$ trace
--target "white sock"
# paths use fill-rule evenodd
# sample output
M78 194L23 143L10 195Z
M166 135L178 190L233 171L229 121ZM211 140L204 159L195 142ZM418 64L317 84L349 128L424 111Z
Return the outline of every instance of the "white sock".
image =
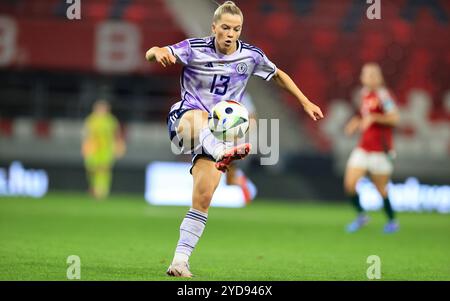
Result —
M173 259L174 264L176 262L185 262L187 263L189 259L189 256L183 253L175 253L175 255Z
M188 213L187 213L180 226L180 237L177 245L173 262L188 262L190 256L202 234L206 224L208 214L197 210L192 208L191 207Z
M213 135L208 127L206 127L200 131L199 138L200 143L204 150L209 154L216 160L221 158L225 149L225 144L224 142L219 140Z

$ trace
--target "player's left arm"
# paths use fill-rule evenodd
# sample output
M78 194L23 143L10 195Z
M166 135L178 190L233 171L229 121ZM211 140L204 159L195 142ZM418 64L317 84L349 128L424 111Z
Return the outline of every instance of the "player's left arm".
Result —
M119 122L115 119L114 136L115 140L114 149L115 157L118 159L122 158L125 154L127 149L126 143L122 129Z
M89 130L88 123L87 119L83 122L83 126L81 132L81 151L80 151L82 156L85 157L88 155L89 155Z
M377 123L394 127L398 125L400 117L398 111L394 111L386 114L373 114L374 122Z
M396 127L400 120L400 115L396 106L394 100L389 97L385 97L385 98L381 100L383 109L383 113L373 113L368 115L363 118L361 125L362 129L367 129L370 125L375 123L378 124L391 127Z
M294 81L290 77L290 76L283 71L278 68L276 72L272 78L280 87L284 89L290 93L295 97L296 97L303 107L306 113L315 121L324 118L324 116L320 108L308 99L297 86Z

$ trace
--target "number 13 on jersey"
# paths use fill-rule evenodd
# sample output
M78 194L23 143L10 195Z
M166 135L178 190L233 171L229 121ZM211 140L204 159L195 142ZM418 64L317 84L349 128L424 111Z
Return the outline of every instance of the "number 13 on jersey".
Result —
M228 84L230 80L230 78L229 76L221 75L220 76L218 80L218 74L214 75L212 83L210 90L210 92L215 94L218 95L225 95L227 91L228 87Z

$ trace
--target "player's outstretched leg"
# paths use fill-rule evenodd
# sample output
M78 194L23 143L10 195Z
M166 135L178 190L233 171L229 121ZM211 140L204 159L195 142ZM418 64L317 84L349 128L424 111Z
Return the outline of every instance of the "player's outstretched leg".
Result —
M242 159L246 157L249 153L251 149L251 144L249 143L245 143L228 149L227 150L226 149L220 158L219 157L215 165L217 169L223 172L227 171L229 166L233 161Z
M246 143L234 146L230 143L225 143L217 139L211 132L207 124L200 132L199 137L199 141L202 148L216 160L216 168L221 171L225 172L233 161L242 159L248 155L251 149L251 143Z
M167 275L182 277L192 277L189 266L189 259L205 228L208 216L208 211L213 194L219 183L221 174L214 166L214 162L204 157L200 157L195 161L192 169L192 173L194 182L193 193L193 201L192 206L181 223L180 230L180 236L172 263L167 271Z
M247 156L251 149L251 145L247 143L235 146L229 146L229 144L217 139L211 132L208 126L208 112L197 110L191 110L183 115L180 121L179 133L183 138L184 141L192 141L195 153L202 153L203 151L212 156L217 161L216 168L224 173L227 169L230 163L236 160L242 159Z

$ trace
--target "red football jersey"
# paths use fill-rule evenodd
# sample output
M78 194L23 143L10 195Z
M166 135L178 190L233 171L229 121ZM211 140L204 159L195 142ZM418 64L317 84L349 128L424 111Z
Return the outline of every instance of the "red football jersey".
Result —
M361 92L361 108L360 112L362 117L375 113L384 114L397 110L394 99L391 93L385 88L381 88L374 91L369 89L363 88ZM393 127L383 125L376 123L374 123L363 132L359 143L359 147L367 151L388 152L393 149Z

